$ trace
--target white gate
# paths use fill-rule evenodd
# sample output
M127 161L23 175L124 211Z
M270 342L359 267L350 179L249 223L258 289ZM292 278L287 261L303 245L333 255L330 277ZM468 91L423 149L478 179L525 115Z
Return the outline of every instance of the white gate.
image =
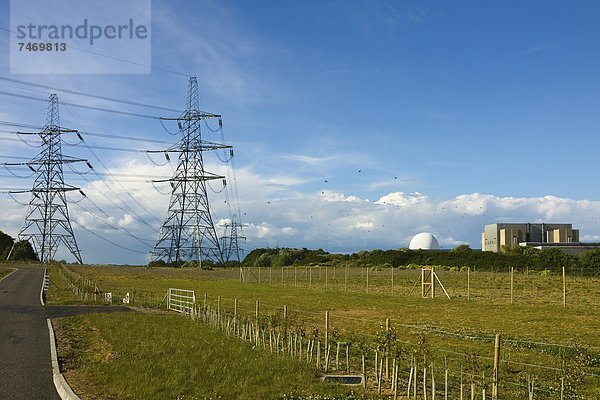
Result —
M188 314L192 313L195 307L196 302L195 291L191 290L178 289L174 288L168 288L167 309L182 313Z

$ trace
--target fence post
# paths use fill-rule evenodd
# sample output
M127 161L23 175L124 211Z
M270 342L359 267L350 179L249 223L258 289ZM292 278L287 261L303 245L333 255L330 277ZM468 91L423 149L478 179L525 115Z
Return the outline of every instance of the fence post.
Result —
M347 264L345 267L345 276L344 287L344 291L347 291L347 287L348 273L348 268L349 268Z
M284 319L284 339L287 339L288 335L288 309L287 305L284 305L283 309Z
M514 278L514 267L511 267L510 272L510 304L513 304L513 296Z
M329 348L328 347L329 333L329 310L326 310L325 313L325 349Z
M390 379L389 378L389 349L386 349L385 361L386 373L386 380ZM388 318L386 318L386 332L387 334L390 330L390 319Z
M467 267L467 301L470 301L470 267Z
M258 327L259 315L259 300L256 300L255 310L255 314L257 325Z
M499 373L500 351L500 334L496 334L495 340L494 353L494 364L493 377L492 396L492 400L498 400Z
M394 295L394 268L392 265L391 270L391 294Z
M236 297L234 300L234 316L237 317L238 305L238 301Z
M217 315L220 316L221 314L220 310L221 302L221 296L218 296L217 299Z
M206 310L207 307L208 300L207 297L207 293L204 293L203 305Z
M170 288L168 289L167 304L167 309L171 310L171 297L172 289Z
M432 299L435 298L435 270L433 266L431 268L431 295Z
M366 291L368 294L369 290L369 269L370 268L366 267Z
M566 306L566 273L564 265L562 268L563 287L563 306Z

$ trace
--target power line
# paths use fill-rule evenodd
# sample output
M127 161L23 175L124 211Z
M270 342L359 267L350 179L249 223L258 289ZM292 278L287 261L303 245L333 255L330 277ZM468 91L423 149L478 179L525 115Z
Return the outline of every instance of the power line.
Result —
M116 191L109 185L103 180L101 180L104 185L122 202L124 206L128 208L130 212L136 219L152 229L155 229L153 227L137 214L137 212L130 207ZM150 216L159 223L161 221L151 213L141 204L116 180L115 181L128 197ZM82 141L84 146L88 149L93 156L106 171L110 170L106 165L94 151L94 150L90 148L86 141ZM65 107L67 110L78 124L81 125L75 116L72 112L69 107ZM123 209L115 202L114 204L120 209ZM102 191L101 193L106 197L106 196ZM96 172L94 169L93 171L95 174Z
M171 142L165 140L144 138L132 136L127 136L114 134L95 132L84 131L82 130L77 132L81 135L121 140L130 141L148 142L152 143L163 144L171 144ZM21 124L5 121L0 121L0 125L4 125L11 126L27 128L28 129L40 130L44 127L26 124ZM4 133L19 134L28 134L37 135L37 132L25 132L9 130L0 130L0 132Z
M140 254L147 254L147 252L145 252L128 248L117 243L100 235L92 230L88 229L81 224L74 220L73 219L73 223L74 223L79 227L89 233L97 237L102 240L107 242L115 246L128 251Z
M72 131L60 128L58 97L53 93L48 100L46 118L44 128L39 134L43 143L42 151L26 165L37 175L31 190L27 191L16 191L12 193L20 193L31 192L32 196L28 206L24 224L18 235L18 239L29 241L39 256L42 262L49 262L53 259L60 244L64 245L80 264L83 264L81 256L71 225L68 210L66 192L80 189L64 183L63 165L75 162L86 162L87 160L79 159L63 155L61 150L62 134ZM7 260L11 257L14 247L8 253ZM17 163L24 166L26 163Z
M87 199L94 207L100 211L100 212L106 219L101 218L78 203L76 203L81 209L94 217L102 222L102 223L111 228L119 231L131 237L147 247L153 247L145 241L152 241L139 238L135 235L126 229L117 225L113 224L107 221L112 217L101 208L94 202L88 198Z
M62 105L68 105L74 107L91 110L118 114L123 115L143 118L154 119L158 119L160 118L152 115L130 112L112 109L108 109L104 108L73 103L65 102L61 102ZM36 101L45 102L45 99L40 98L32 96L14 93L4 91L0 91L0 95L2 95L19 98L31 100Z
M71 94L79 96L83 96L93 98L114 102L124 104L148 108L179 113L180 110L171 108L126 100L92 94L49 86L15 79L4 77L0 77L0 80L2 80L29 86L37 87Z
M149 68L153 70L159 71L189 78L190 76L187 74L172 70L160 67L158 67L129 60L92 51L83 49L69 45L69 49L71 49L95 55L101 57L110 59L125 63ZM19 33L6 28L0 27L0 30L16 34Z

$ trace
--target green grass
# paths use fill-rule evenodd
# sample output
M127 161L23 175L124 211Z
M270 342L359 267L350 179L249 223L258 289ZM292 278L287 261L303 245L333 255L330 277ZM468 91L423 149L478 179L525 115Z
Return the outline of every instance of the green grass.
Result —
M0 267L0 279L1 279L14 271L14 268L2 267Z
M54 264L47 267L47 274L50 276L51 282L46 293L46 304L53 305L64 305L87 304L98 304L90 299L89 301L83 301L76 296L70 288L68 283L59 272L59 265Z
M280 399L285 394L305 395L318 394L347 398L348 390L342 387L321 383L313 370L304 363L285 356L278 356L264 350L254 349L248 344L232 338L224 337L214 328L178 316L135 313L116 313L108 315L90 315L73 317L56 320L55 325L59 343L59 356L66 378L74 389L82 398L127 399Z
M472 301L467 301L465 295L448 300L442 297L434 299L420 299L420 292L408 297L411 288L401 282L413 283L419 271L405 271L403 275L397 272L395 278L395 294L391 296L391 290L382 290L387 284L379 283L377 275L371 272L369 294L364 290L349 290L344 292L343 286L328 285L328 290L324 290L323 273L319 281L318 274L313 272L313 287L293 287L293 281L283 285L274 276L280 277L280 270L272 273L272 283L239 283L239 271L204 271L193 269L155 269L124 267L84 267L70 268L97 283L100 290L115 292L115 298L120 298L128 291L138 302L159 303L169 287L195 290L201 302L203 294L208 293L210 305L216 305L216 296L221 296L223 308L233 309L233 299L237 297L240 310L253 314L256 300L260 301L265 312L276 312L286 305L291 309L309 313L304 315L306 321L320 324L325 310L330 310L334 324L362 329L378 325L388 317L400 323L433 326L464 332L476 332L492 335L499 331L511 337L545 342L570 343L600 347L600 321L594 308L587 304L568 304L567 308L561 305L562 300L532 303L521 301L519 296L515 294L515 305L505 301L487 301L479 296L476 289L472 289ZM472 274L472 280L487 281L480 287L488 287L490 292L499 290L497 281L506 278L505 274L489 273ZM449 278L451 273L459 280L461 272L447 272L448 276L440 273L440 278L446 285L451 294L455 285ZM534 297L540 290L531 285L527 288L520 288L523 297ZM586 282L589 293L598 293L600 282L588 278ZM557 296L562 293L562 287L553 284ZM338 270L338 280L343 272ZM352 273L360 275L360 269ZM545 280L551 277L535 277ZM313 318L311 313L319 313Z
M129 291L135 304L157 305L169 287L196 290L199 304L203 302L204 293L208 293L208 306L217 307L217 296L221 296L221 309L232 313L234 298L238 298L238 313L248 316L254 315L256 299L260 301L261 316L281 315L283 304L288 306L291 323L296 326L303 325L309 333L315 326L323 332L325 309L330 311L330 328L344 340L350 335L359 333L373 344L373 336L385 319L390 318L400 340L406 369L408 356L418 347L417 343L425 336L430 359L439 366L447 362L455 381L459 370L471 362L468 355L475 354L486 358L479 360L489 379L495 332L502 334L503 377L523 385L528 374L536 375L548 388L560 381L562 372L533 367L517 366L517 362L570 369L574 351L536 342L593 347L588 353L596 359L587 371L599 374L598 356L600 323L595 308L577 300L562 307L562 277L520 274L515 277L515 304L510 304L506 291L510 284L508 274L475 272L471 274L471 302L462 291L466 285L466 272L441 271L439 276L453 298L422 299L419 293L408 295L420 271L394 271L395 292L392 296L390 270L369 271L369 294L365 286L366 271L359 268L351 269L346 292L343 269L327 272L327 291L324 269L313 269L310 276L298 267L294 281L294 268L285 269L281 285L281 269L261 270L261 283L239 283L239 270L152 269L125 267L78 266L70 268L95 282L102 291L112 291L116 300ZM571 278L570 286L598 302L598 281L591 278ZM600 395L599 380L589 376L580 386L591 399ZM253 275L247 274L245 279L258 281L258 270ZM573 292L568 292L568 299L573 300ZM472 336L480 339L469 339L464 336Z

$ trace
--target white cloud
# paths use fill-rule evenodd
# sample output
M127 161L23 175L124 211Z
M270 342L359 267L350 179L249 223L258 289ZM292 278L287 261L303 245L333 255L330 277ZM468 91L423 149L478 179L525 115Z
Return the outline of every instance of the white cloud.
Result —
M172 58L172 62L180 69L190 69L190 59L193 64L193 74L197 76L201 87L210 91L212 96L225 96L229 99L245 104L269 101L279 97L281 93L271 85L266 77L261 77L260 64L268 45L254 32L248 27L244 27L242 18L236 15L235 11L219 2L203 1L201 7L203 12L187 15L179 13L171 5L153 3L153 35L171 46L173 53L167 56ZM190 24L186 29L181 29L182 24ZM170 45L177 42L177 46Z
M434 234L445 249L465 242L478 249L484 224L504 221L527 222L568 222L580 229L583 240L599 241L600 201L568 199L550 195L539 197L502 197L479 193L463 194L449 199L434 199L422 193L391 192L383 194L374 202L359 196L330 189L318 192L302 192L296 186L304 181L298 177L280 175L270 176L259 175L249 166L237 171L238 192L240 197L241 221L245 225L243 234L247 239L246 249L271 246L322 248L326 250L346 252L378 248L384 249L405 247L413 235L424 230ZM108 218L86 200L70 206L71 217L78 223L74 226L85 260L89 262L147 262L147 256L119 250L81 230L80 225L124 246L140 251L151 249L123 233L122 228L142 240L149 240L151 245L167 212L169 197L159 194L149 182L143 180L117 185L107 177L104 181L96 179L82 186L89 199L107 214ZM1 196L0 228L15 237L23 222L25 207L15 203L6 196ZM152 176L171 176L171 166L158 167L143 159L134 159L123 163L121 167L111 169L110 173L117 177L121 174ZM224 193L209 192L213 217L220 235L229 221L229 205L224 200ZM153 227L141 223L134 214L138 215ZM222 175L232 175L230 170L221 168ZM208 161L207 168L218 169L214 163ZM170 191L169 185L164 183L160 190ZM18 199L27 202L23 195Z

